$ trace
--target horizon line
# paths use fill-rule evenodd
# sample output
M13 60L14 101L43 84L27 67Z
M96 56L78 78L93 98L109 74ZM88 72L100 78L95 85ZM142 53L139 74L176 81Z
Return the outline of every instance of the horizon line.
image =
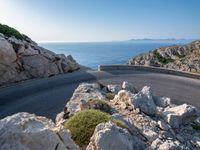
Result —
M37 43L97 43L112 42L121 42L136 41L146 41L144 40L148 41L152 41L156 40L154 41L158 40L156 41L160 40L162 41L166 40L170 41L185 40L196 40L200 39L200 38L159 38L161 39L157 38L137 38L139 39L135 38L137 39L122 40L114 40L98 41L38 41L36 40Z

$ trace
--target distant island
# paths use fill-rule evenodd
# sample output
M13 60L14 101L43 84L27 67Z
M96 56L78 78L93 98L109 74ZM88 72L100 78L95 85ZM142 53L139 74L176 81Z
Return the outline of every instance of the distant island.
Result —
M156 41L173 41L171 42L176 41L193 41L197 39L191 39L179 38L181 39L177 38L171 38L161 39L147 38L142 38L140 39L131 39L128 41L146 41L144 42L149 41L154 42L154 41L158 42Z

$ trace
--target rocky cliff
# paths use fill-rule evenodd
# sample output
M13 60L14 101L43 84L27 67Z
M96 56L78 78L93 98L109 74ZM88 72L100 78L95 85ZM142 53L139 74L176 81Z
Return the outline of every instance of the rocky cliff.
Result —
M79 69L79 64L73 59L71 55L67 56L67 57L63 54L55 54L55 53L41 47L36 43L26 36L22 36L23 38L17 36L15 37L16 34L7 34L11 32L5 32L4 33L5 29L3 31L0 27L0 77L1 75L0 82L0 86L14 82L16 82L30 79L37 78L49 77L55 75L74 71L75 70ZM6 27L6 29L10 29L9 27Z
M198 40L191 43L185 45L169 46L158 48L153 50L148 53L139 55L130 59L128 63L130 65L143 65L148 66L161 67L178 70L183 71L187 71L191 72L198 73L200 72L200 40Z
M102 85L98 83L83 83L79 85L66 105L63 112L57 115L55 123L44 117L40 117L33 114L23 113L18 113L0 120L0 149L11 150L19 149L28 150L41 150L45 149L52 150L74 150L78 149L95 150L120 150L124 149L129 150L200 150L200 109L188 104L174 105L169 97L154 95L150 87L146 86L139 90L134 87L134 84L125 81L122 85Z

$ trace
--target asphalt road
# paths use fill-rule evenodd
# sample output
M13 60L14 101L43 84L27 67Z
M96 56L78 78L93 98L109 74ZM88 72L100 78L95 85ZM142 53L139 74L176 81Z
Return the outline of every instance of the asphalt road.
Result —
M133 83L139 90L146 85L151 86L154 94L157 95L171 97L173 102L177 104L188 103L198 107L200 107L200 80L177 76L155 73L144 72L128 71L121 71L104 72L92 71L79 71L75 72L44 79L40 79L28 81L4 88L0 88L0 118L19 112L29 112L48 117L48 118L55 119L57 113L61 112L63 108L67 101L68 101L79 84L83 82L95 82L97 81L103 84L120 84L124 81L128 81Z

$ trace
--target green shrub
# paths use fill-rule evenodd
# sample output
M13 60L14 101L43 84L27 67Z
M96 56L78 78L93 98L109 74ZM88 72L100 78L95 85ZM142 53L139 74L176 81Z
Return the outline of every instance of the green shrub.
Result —
M161 55L159 55L161 54L156 51L154 51L154 54L155 56L158 60L160 62L163 64L168 64L169 62L173 62L174 60L170 58L166 58Z
M23 35L18 31L15 29L6 25L0 24L0 33L4 34L4 35L9 37L14 36L16 38L21 40L24 39Z
M85 110L84 110L77 113L68 120L64 125L65 128L70 130L72 135L72 139L81 147L83 147L89 143L91 136L92 136L96 126L100 123L109 121L110 117L110 115L106 113L99 110L89 109Z
M177 51L176 56L179 58L184 58L186 56L182 54L180 55Z
M200 130L200 126L195 124L192 124L192 128L196 130Z
M110 93L106 93L106 97L109 101L110 100L114 99L115 95L114 93L108 92Z

